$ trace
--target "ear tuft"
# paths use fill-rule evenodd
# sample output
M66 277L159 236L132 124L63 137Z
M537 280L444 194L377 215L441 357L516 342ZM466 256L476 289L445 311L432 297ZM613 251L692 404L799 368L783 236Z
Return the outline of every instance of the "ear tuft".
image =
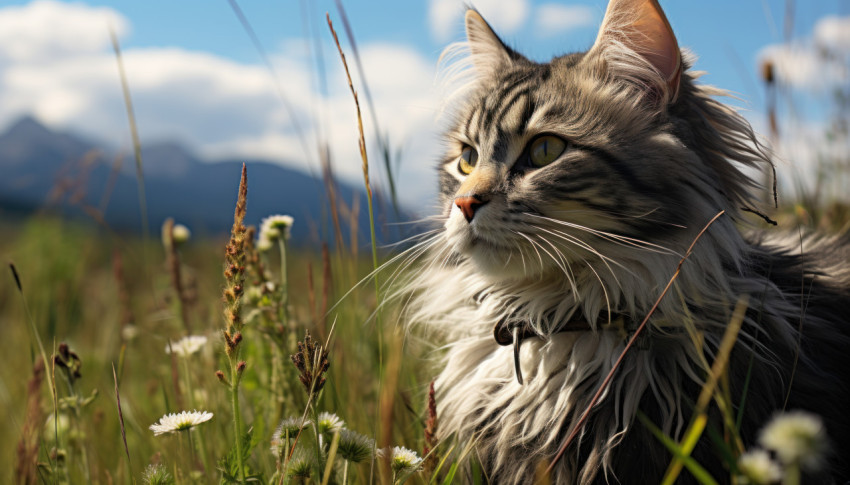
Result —
M677 97L682 71L682 61L677 41L670 25L657 0L610 0L602 25L592 51L598 51L608 61L611 69L654 90L659 88L664 94L667 101L673 101ZM651 72L641 72L647 68Z
M512 50L505 45L477 10L469 8L465 16L465 24L467 39L473 64L476 70L482 75L488 76L496 72L512 62L516 55Z

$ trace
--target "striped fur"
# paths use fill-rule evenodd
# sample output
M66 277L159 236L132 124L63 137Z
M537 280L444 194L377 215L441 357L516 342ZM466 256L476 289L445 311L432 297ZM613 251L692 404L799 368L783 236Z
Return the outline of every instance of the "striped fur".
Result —
M552 458L625 346L625 334L611 331L557 333L559 325L578 314L594 324L622 314L637 323L647 314L699 230L720 210L726 211L700 239L673 288L659 306L638 346L631 350L578 439L554 469L554 483L653 483L659 480L671 456L634 418L639 409L671 436L680 438L735 304L746 295L750 306L730 361L729 375L734 402L740 402L748 366L753 363L742 428L746 446L753 445L757 429L790 398L789 408L808 409L824 417L835 454L815 483L842 482L848 478L850 423L844 410L850 402L850 330L850 246L845 238L787 237L777 232L759 233L748 229L739 209L755 206L753 171L770 169L769 156L743 118L715 98L723 92L696 82L697 75L685 69L675 86L627 42L629 29L607 19L604 28L623 34L614 41L602 37L590 51L558 57L547 63L533 63L509 48L473 16L467 25L471 55L472 78L455 102L440 172L440 226L408 254L421 263L406 281L409 321L445 349L436 385L441 437L475 441L478 458L492 483L528 483L539 463ZM539 336L523 343L520 359L525 385L514 379L512 350L493 341L493 325L506 318L528 322ZM541 134L554 134L568 141L568 148L556 162L539 169L519 163L530 141ZM486 188L489 200L468 223L453 199L472 186ZM721 481L730 475L704 436L693 455ZM467 177L457 167L463 146L475 147L480 157L474 172ZM709 426L722 429L715 412Z

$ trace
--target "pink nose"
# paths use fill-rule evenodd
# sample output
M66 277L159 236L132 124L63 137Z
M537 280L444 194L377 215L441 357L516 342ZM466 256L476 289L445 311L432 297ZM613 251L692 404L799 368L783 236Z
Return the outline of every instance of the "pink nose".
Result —
M459 197L454 200L455 205L459 208L468 222L471 222L477 210L488 202L474 195L473 196Z

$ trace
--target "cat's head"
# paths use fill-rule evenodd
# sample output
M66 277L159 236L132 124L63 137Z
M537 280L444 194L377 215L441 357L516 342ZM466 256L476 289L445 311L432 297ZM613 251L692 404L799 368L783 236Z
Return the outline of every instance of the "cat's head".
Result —
M638 258L641 250L652 250L654 243L679 253L712 215L725 208L733 217L741 206L749 204L754 181L742 173L740 168L767 162L747 123L733 111L711 97L721 92L696 85L665 16L656 0L613 0L609 5L595 44L586 52L557 57L547 63L532 62L505 45L477 11L466 11L466 29L470 64L475 76L470 88L452 109L453 121L445 136L446 150L440 165L440 200L445 218L445 244L457 256L473 262L483 273L500 278L535 278L549 272L562 272L577 262L619 261L626 253Z

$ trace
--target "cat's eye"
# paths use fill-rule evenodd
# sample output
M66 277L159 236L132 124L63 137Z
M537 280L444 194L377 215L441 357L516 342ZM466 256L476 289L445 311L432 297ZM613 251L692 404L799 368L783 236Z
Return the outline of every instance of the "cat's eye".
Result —
M534 140L531 145L529 151L529 157L532 164L537 167L543 167L555 161L563 153L566 148L566 142L560 138L550 135L544 135Z
M462 151L458 163L458 169L461 173L466 174L470 174L473 170L476 165L478 160L478 156L477 152L473 147L465 146Z

